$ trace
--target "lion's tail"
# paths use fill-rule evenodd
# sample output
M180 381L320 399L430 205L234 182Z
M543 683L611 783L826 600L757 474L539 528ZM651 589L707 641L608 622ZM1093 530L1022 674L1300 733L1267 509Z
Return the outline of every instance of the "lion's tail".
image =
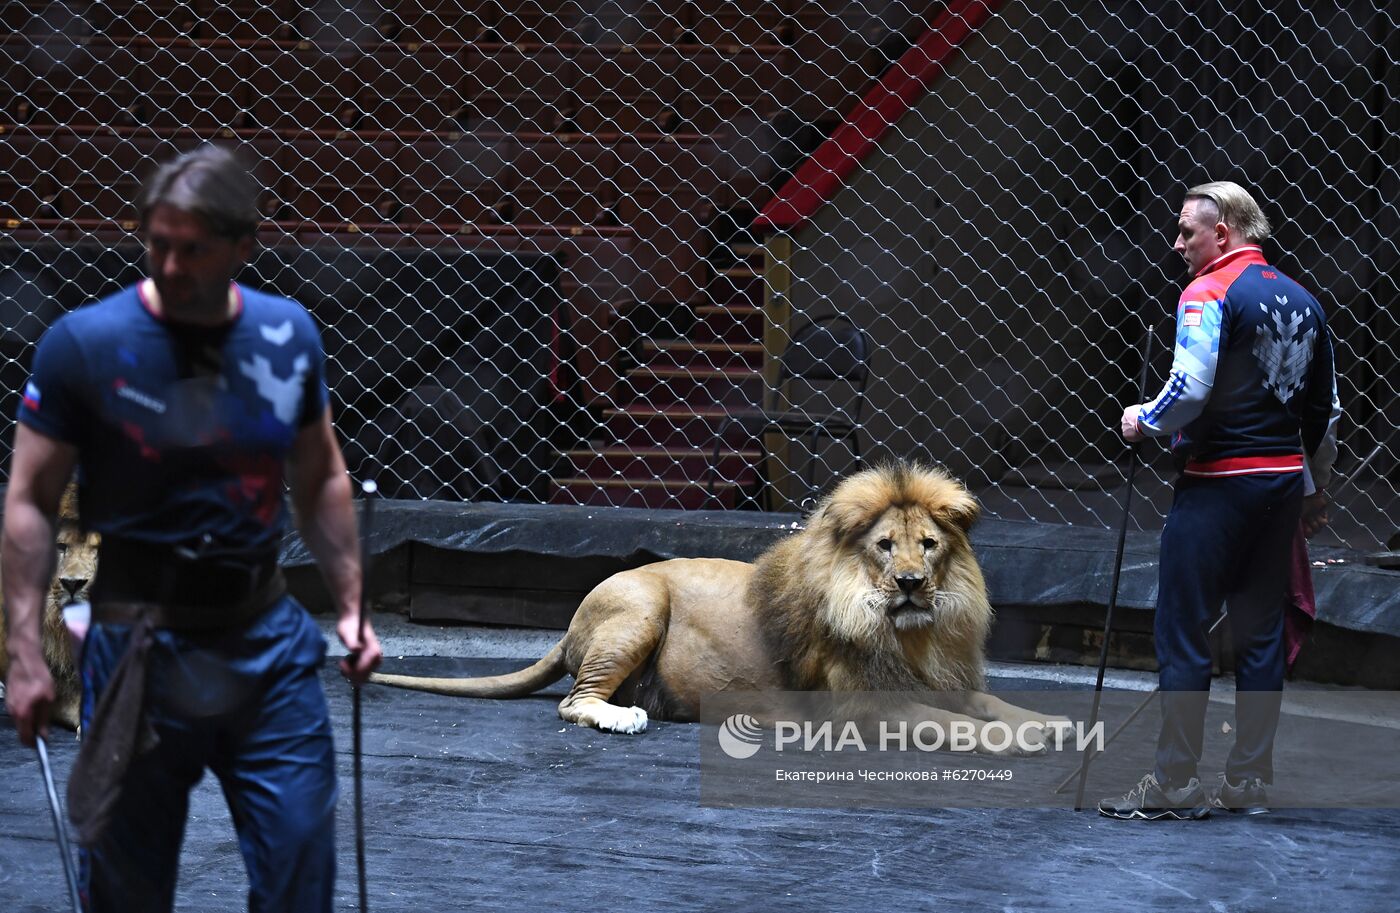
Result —
M485 698L509 698L526 696L561 679L567 672L564 660L562 639L543 657L528 668L503 675L473 678L437 678L375 673L370 677L371 682L397 687L446 695Z

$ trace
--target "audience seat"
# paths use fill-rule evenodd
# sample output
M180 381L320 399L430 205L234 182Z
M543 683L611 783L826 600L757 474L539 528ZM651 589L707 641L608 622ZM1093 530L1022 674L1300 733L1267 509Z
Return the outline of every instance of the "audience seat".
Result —
M9 165L0 171L0 220L24 220L40 217L47 203L54 200L58 191L56 168L59 154L54 140L34 135L25 130L0 133L0 157Z
M578 79L577 67L571 56L558 48L541 48L487 47L471 51L464 84L458 87L461 94L473 103L479 117L496 122L506 132L553 132L559 118L561 102Z
M221 129L237 129L245 126L249 84L252 73L261 63L254 55L233 45L201 44L185 41L177 41L164 45L142 43L131 46L138 63L135 73L136 101L130 114L135 123L159 131L171 131L186 127L207 135Z
M461 120L465 100L464 87L470 79L471 55L467 50L436 46L413 49L404 45L385 45L362 57L355 65L356 83L354 100L363 117L357 128L362 131L403 134L459 132L470 127Z
M443 45L457 45L480 41L488 26L492 4L479 2L435 2L431 0L412 0L394 4L381 20L381 34L387 39L402 45L428 44Z
M283 150L280 165L284 178L279 188L280 197L290 208L289 219L325 223L369 223L394 220L396 215L393 192L402 177L397 163L403 143L395 139L374 142L352 139L334 141L302 140L289 145Z
M201 22L199 37L205 39L225 39L243 45L261 41L287 41L294 37L292 4L282 0L267 3L260 0L204 0L198 6Z
M647 271L636 279L634 294L638 300L691 300L703 285L703 260L709 249L708 236L705 227L713 213L701 193L689 194L678 191L653 193L641 190L623 196L619 202L619 215L623 225L632 229L637 235L638 263Z
M726 136L742 137L789 104L801 111L847 101L867 59L849 60L851 37L824 5L790 0L542 4L533 0L414 0L399 4L334 4L331 11L283 0L168 0L126 5L84 4L66 28L93 36L76 42L45 24L53 3L19 0L4 7L11 72L33 78L0 86L1 124L25 121L0 147L8 157L0 219L38 218L55 231L129 233L136 189L156 160L209 139L238 143L272 175L263 210L296 231L381 244L431 244L468 236L503 244L508 236L534 249L547 237L612 250L611 224L633 230L626 258L592 254L563 277L564 289L604 310L616 290L641 299L691 300L703 287L713 209L748 198L761 179L725 151Z
M129 122L131 108L138 95L136 79L140 71L139 58L130 50L100 39L77 43L56 39L37 44L24 41L6 41L5 49L14 53L7 77L0 83L6 120L35 128L80 127Z
M502 220L503 214L497 209L505 200L514 177L505 158L511 152L472 140L457 142L425 138L405 146L396 164L401 177L394 186L395 194L403 208L399 215L400 221L410 224L441 223L448 225L494 224Z
M520 145L511 167L515 189L515 221L522 224L592 225L602 222L607 212L613 213L618 191L614 182L621 164L613 148L597 143L569 143L545 137L542 141Z
M686 27L688 43L711 47L774 45L779 44L779 31L787 16L778 3L753 0L749 2L702 3L688 2L683 4L682 17Z
M284 52L261 62L252 71L248 106L250 126L290 134L313 130L335 131L355 128L361 119L357 100L364 87L362 73L354 69L360 55L336 55L312 52Z

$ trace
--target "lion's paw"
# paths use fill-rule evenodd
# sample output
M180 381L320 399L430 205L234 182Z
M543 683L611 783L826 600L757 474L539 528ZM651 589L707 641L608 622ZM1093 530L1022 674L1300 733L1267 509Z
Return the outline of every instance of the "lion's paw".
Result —
M1042 736L1033 730L1028 730L1024 738L1020 740L1014 740L1005 749L988 752L999 757L1029 757L1041 755L1047 753L1048 747L1045 743Z
M58 726L77 732L81 738L81 716L78 700L74 699L66 701L59 701L51 709L50 720Z
M593 723L599 730L628 734L636 734L646 730L648 723L648 716L645 710L639 707L623 707L607 704L596 709Z
M1068 717L1056 715L1047 715L1039 721L1048 744L1058 750L1066 748L1069 742L1073 728L1072 722Z
M1035 726L1023 726L1014 731L1014 736L1007 740L1004 731L998 731L997 736L994 740L989 740L985 732L979 746L979 751L997 757L1023 757L1034 756L1046 753L1049 747L1047 744L1048 730Z

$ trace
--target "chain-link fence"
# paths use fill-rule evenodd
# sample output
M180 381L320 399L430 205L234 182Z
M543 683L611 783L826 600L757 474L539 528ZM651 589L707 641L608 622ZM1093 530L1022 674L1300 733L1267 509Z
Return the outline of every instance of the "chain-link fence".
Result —
M1124 477L1115 417L1135 390L1146 335L1154 387L1165 373L1184 267L1170 248L1184 186L1230 178L1256 190L1277 230L1268 256L1320 296L1337 336L1344 408L1336 530L1350 544L1368 548L1395 532L1397 425L1397 77L1396 16L1381 2L891 2L536 0L95 3L13 0L5 4L0 90L0 295L4 413L12 417L37 337L60 314L141 276L141 248L131 200L155 161L208 140L242 147L266 186L261 250L243 280L302 300L324 326L336 416L354 472L375 472L390 495L661 507L793 507L859 461L893 454L944 463L974 486L990 515L1065 523L1113 524ZM1151 450L1139 524L1154 525L1164 509L1170 466Z

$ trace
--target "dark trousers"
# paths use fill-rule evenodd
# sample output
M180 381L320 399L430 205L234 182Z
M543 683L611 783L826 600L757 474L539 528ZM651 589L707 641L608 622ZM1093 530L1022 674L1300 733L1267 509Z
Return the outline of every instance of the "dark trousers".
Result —
M173 907L179 855L187 817L189 792L209 768L218 778L227 799L250 880L249 911L264 913L330 913L335 880L334 817L337 794L334 751L327 707L318 675L325 653L325 641L315 623L295 601L286 597L245 630L231 634L185 636L159 630L149 655L147 714L160 741L156 747L132 760L111 825L98 844L79 854L89 913L165 913ZM84 697L83 720L88 725L97 699L126 647L128 628L101 624L89 631L83 654Z
M1159 591L1154 633L1162 695L1163 721L1157 748L1155 773L1160 783L1181 786L1198 773L1212 664L1208 631L1224 604L1228 606L1237 686L1235 742L1225 768L1232 782L1253 775L1271 783L1273 746L1279 715L1284 667L1283 623L1290 548L1299 519L1303 486L1301 473L1205 479L1182 477L1161 537Z

